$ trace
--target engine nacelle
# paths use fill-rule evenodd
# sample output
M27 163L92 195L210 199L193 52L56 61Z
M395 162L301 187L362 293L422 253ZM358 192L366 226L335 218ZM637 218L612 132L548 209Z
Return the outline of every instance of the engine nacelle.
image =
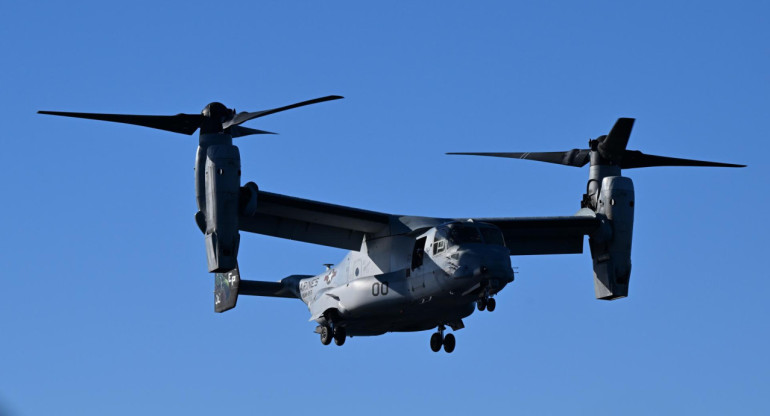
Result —
M590 236L589 241L593 262L595 293L597 299L611 300L628 296L628 291L631 268L631 252L634 210L634 191L633 184L630 178L618 176L603 177L596 213L604 222L601 228L595 233Z
M257 211L258 196L259 190L258 186L253 182L248 182L245 186L240 189L240 210L243 215L250 217L255 215Z
M211 145L206 151L205 174L205 239L209 272L225 272L237 268L237 257L240 237L238 231L239 200L240 186L240 157L238 147L231 145Z

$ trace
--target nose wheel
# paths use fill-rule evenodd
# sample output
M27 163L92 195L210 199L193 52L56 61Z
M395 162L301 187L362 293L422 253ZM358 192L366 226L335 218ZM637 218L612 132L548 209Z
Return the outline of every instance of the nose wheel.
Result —
M455 336L450 333L445 336L443 333L445 329L444 325L439 325L437 332L431 335L430 342L430 347L433 352L437 352L441 350L442 345L446 353L450 353L454 351L456 344Z

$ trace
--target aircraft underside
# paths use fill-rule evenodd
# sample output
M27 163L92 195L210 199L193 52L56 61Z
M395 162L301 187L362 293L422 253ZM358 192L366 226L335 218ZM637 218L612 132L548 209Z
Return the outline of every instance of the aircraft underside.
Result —
M461 320L472 314L476 307L476 300L465 297L458 300L445 299L430 300L424 304L406 305L396 313L378 313L374 311L366 316L341 320L339 324L345 327L348 336L366 336L381 335L388 332L414 332L434 329L442 325L448 325L456 330L465 327Z

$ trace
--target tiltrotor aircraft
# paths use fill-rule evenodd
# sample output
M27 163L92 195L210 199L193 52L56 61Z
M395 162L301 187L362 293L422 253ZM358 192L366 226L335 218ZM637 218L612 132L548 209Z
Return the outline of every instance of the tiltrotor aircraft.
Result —
M342 345L347 337L380 335L389 332L435 330L430 339L431 350L453 352L456 341L452 333L445 334L446 326L455 331L464 327L463 319L477 310L493 311L497 305L494 296L515 279L509 256L582 253L584 236L588 236L593 266L596 298L609 301L628 296L634 208L634 189L631 179L620 175L623 169L659 166L695 166L744 167L739 165L663 157L626 149L634 119L619 118L608 134L589 141L589 148L558 152L524 153L453 153L526 159L579 167L590 164L588 184L578 212L572 216L517 218L438 218L388 214L313 201L262 191L252 181L241 186L240 154L232 139L269 132L240 126L246 121L302 106L343 98L339 96L328 96L268 110L238 113L216 101L206 106L200 114L179 114L171 116L126 115L40 111L40 113L132 124L191 135L200 128L195 170L195 185L198 209L194 219L204 236L209 272L215 273L215 312L223 312L235 307L239 295L298 298L307 305L322 343ZM340 263L317 275L292 275L275 282L241 280L237 264L241 231L351 250Z

